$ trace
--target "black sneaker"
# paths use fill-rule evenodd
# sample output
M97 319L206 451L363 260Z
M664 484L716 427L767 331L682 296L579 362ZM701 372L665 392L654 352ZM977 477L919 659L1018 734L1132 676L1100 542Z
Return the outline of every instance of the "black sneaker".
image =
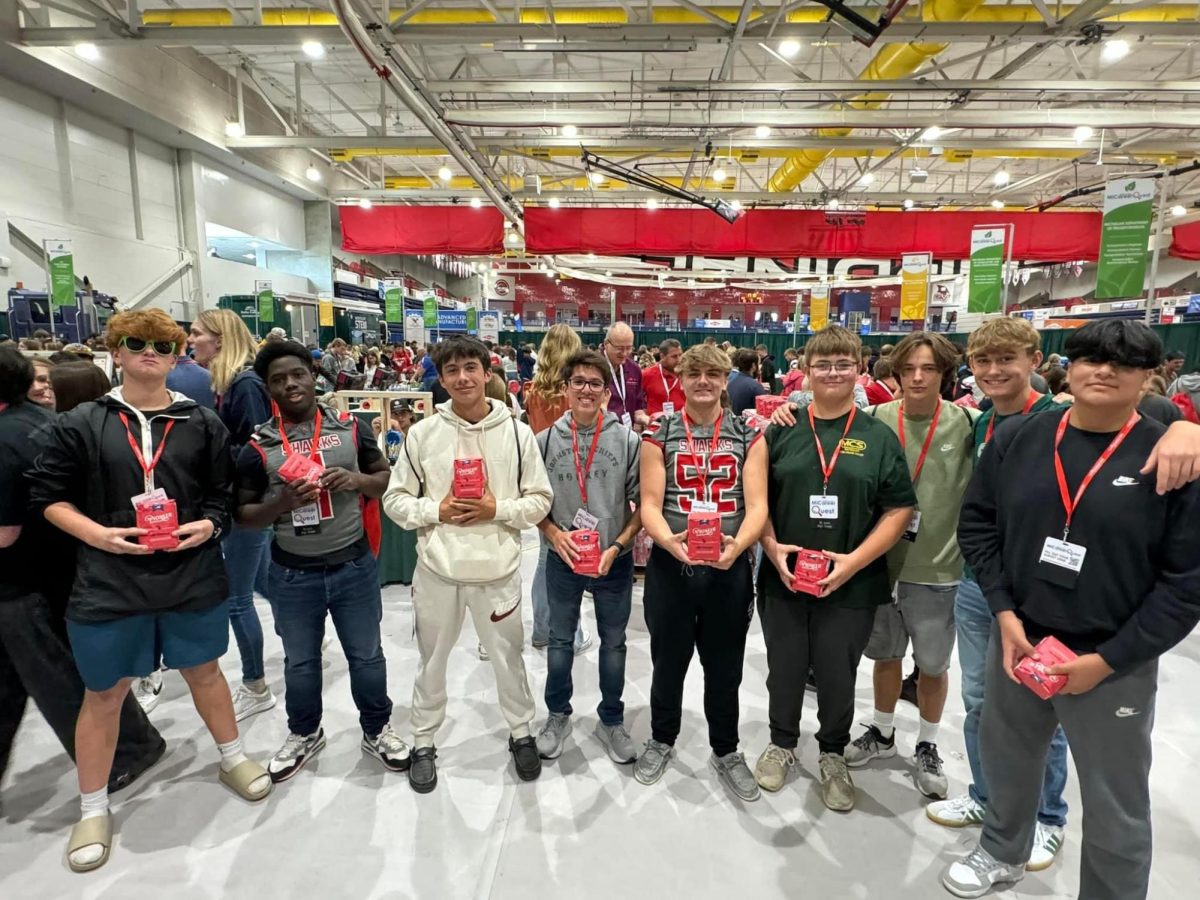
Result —
M542 763L536 745L535 739L530 735L517 740L510 736L509 743L509 749L512 754L517 775L522 781L534 781L541 775Z
M915 671L903 680L900 699L914 706L918 706L917 687L917 682L919 675L919 670L913 670Z
M307 736L290 734L281 748L269 762L267 766L267 771L273 783L281 783L296 775L310 759L323 749L326 743L323 729L319 728L317 732Z
M423 747L412 750L408 772L409 785L415 792L423 794L431 792L437 787L436 752L435 747Z
M167 747L166 742L160 737L154 749L140 758L128 769L122 772L114 772L110 777L108 788L109 794L114 794L134 783L138 778L157 763L164 755Z

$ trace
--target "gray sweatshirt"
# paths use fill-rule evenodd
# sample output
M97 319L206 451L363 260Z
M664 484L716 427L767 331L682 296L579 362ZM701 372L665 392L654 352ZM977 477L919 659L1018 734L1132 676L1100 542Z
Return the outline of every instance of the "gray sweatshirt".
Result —
M605 411L599 443L587 480L588 498L587 510L599 519L600 546L607 549L633 517L629 502L638 503L640 488L640 442L638 436L613 413ZM575 465L571 427L572 413L568 410L549 428L537 434L538 448L545 462L553 494L550 518L561 529L570 530L577 511L583 506ZM581 468L585 467L595 433L594 427L581 428L578 435Z

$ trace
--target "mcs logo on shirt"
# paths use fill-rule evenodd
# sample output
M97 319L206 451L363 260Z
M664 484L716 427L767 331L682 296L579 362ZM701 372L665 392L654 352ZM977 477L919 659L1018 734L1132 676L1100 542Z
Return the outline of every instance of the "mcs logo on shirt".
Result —
M841 442L841 451L846 454L859 457L862 457L867 447L866 442L859 439L843 438Z

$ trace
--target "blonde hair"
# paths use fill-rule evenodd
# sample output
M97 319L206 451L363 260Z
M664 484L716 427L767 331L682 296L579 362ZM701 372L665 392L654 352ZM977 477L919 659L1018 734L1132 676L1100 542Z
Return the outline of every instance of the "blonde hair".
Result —
M562 375L566 362L582 348L582 342L574 330L564 323L558 323L550 328L538 349L538 357L537 370L528 389L544 402L551 403L563 395L565 386Z
M194 324L220 339L220 346L208 366L214 392L222 396L228 389L233 380L248 364L253 362L257 351L255 341L248 328L237 314L227 308L201 312Z
M969 335L967 352L968 360L977 354L1005 350L1024 350L1031 356L1040 352L1041 346L1040 336L1032 324L1026 318L1001 317L986 321Z
M679 375L694 375L709 370L718 370L727 376L732 369L732 365L728 354L714 344L703 343L690 348L683 354L677 367Z
M850 330L840 325L829 325L815 333L803 346L806 367L816 356L831 356L844 355L859 360L862 346L860 338Z

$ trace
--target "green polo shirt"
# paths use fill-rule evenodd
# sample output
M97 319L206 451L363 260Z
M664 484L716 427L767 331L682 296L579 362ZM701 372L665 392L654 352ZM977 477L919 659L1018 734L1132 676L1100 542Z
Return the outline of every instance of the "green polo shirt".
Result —
M777 540L809 549L848 554L862 543L886 510L914 506L916 501L907 464L896 434L884 423L859 410L843 440L847 417L816 421L816 432L828 463L840 441L842 448L828 486L828 495L838 497L838 516L836 520L810 518L810 496L822 494L823 478L813 432L807 415L801 415L795 427L771 426L765 434L769 460L768 505ZM790 592L770 563L760 567L760 588L773 596L832 604L846 608L871 608L890 601L891 590L885 554L854 575L842 588L822 600Z

